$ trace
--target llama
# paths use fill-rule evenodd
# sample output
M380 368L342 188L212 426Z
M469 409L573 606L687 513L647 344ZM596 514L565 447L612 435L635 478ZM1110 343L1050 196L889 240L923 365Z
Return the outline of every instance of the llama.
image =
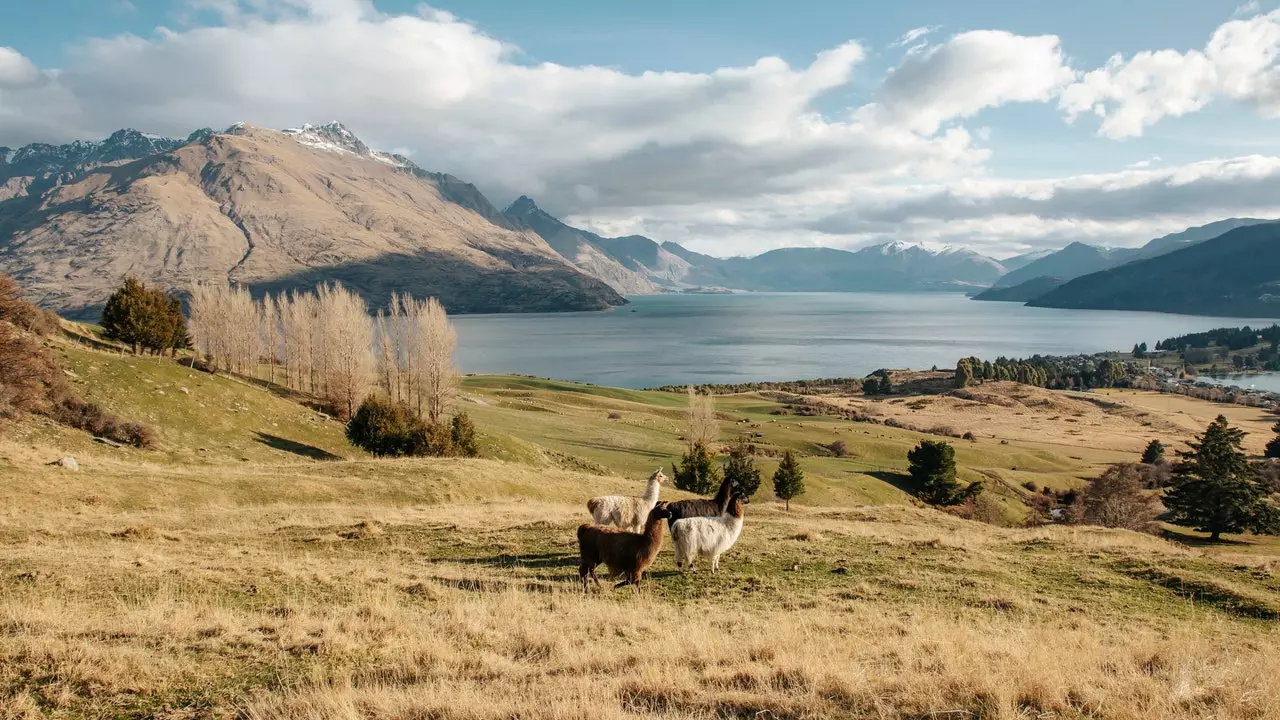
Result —
M595 524L583 524L578 528L577 533L580 555L579 575L583 585L584 592L589 590L588 578L600 586L594 569L601 563L605 564L613 577L621 575L623 579L615 584L615 589L627 585L639 585L644 571L652 565L661 548L664 533L663 522L669 514L665 503L658 503L648 514L643 533L634 533L616 528Z
M701 498L677 501L668 503L668 509L671 514L668 520L669 529L673 529L676 521L683 518L698 517L717 517L724 513L728 505L732 490L736 488L730 479L725 479L721 484L716 496L710 500Z
M595 524L602 525L614 525L624 530L637 534L644 530L648 516L657 503L661 484L666 483L666 477L660 468L650 476L644 495L639 497L615 495L594 497L588 501L587 506L593 517Z
M742 530L745 504L750 501L740 492L734 492L726 510L719 517L703 517L683 518L673 525L672 534L675 547L677 568L683 570L686 562L690 571L695 572L694 562L699 557L710 557L712 573L719 570L719 557L735 544Z

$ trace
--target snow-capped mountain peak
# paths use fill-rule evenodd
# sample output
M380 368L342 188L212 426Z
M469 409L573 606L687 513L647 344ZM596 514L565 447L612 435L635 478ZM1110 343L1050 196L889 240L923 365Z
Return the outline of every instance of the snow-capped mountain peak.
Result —
M318 126L306 123L299 127L286 129L282 131L299 143L319 150L341 154L348 154L375 160L394 167L411 169L416 166L410 161L402 156L371 149L339 121L332 121Z

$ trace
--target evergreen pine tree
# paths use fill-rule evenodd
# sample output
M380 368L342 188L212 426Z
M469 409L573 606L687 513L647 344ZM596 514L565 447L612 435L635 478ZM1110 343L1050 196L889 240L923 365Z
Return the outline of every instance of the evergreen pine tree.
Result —
M1280 458L1280 420L1271 429L1278 435L1268 442L1265 451L1265 457L1275 459Z
M698 441L691 445L675 468L674 484L677 488L701 495L707 495L713 493L720 483L720 469L706 443Z
M466 412L459 412L453 416L451 423L451 433L452 449L454 454L464 457L477 457L479 453L477 444L475 427Z
M745 496L750 497L754 495L761 483L761 471L756 467L749 451L748 444L744 438L739 438L732 448L723 475L724 479L732 481Z
M100 323L107 338L126 343L132 346L136 354L147 331L146 325L147 311L147 292L145 286L136 277L129 277L108 299L101 314Z
M1273 533L1280 529L1280 510L1267 499L1268 493L1258 478L1257 469L1251 465L1243 450L1244 431L1229 426L1225 417L1219 416L1195 442L1189 443L1191 450L1178 453L1182 459L1176 466L1171 488L1164 498L1164 504L1170 511L1172 523L1210 533L1210 540L1218 541L1223 532L1236 533L1246 531Z
M954 386L957 388L965 388L973 384L975 379L972 365L968 358L963 358L958 361L955 373Z
M926 502L936 505L947 506L959 504L979 493L982 487L981 483L975 483L964 487L957 478L954 449L950 444L942 441L923 440L915 448L908 452L909 471L918 488L917 492L919 497Z
M785 501L789 511L789 500L804 493L804 474L792 451L787 450L773 477L774 494L777 498Z
M1140 463L1151 465L1162 461L1167 447L1158 439L1154 439L1145 447Z

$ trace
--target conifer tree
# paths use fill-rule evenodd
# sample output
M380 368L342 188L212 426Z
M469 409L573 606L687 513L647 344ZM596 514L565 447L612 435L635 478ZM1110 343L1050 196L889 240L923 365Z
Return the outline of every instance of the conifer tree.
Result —
M1280 509L1268 500L1268 491L1259 480L1257 468L1250 463L1243 449L1244 431L1229 426L1225 417L1219 416L1195 442L1189 443L1191 450L1179 453L1181 460L1175 467L1172 486L1164 498L1164 504L1170 510L1171 522L1210 534L1210 540L1218 541L1222 533L1236 533L1246 531L1271 534L1280 530Z
M454 454L464 457L477 457L479 453L477 444L475 427L468 415L464 412L458 412L453 417L451 423L451 441Z
M942 441L923 440L915 448L908 452L909 471L918 488L917 493L922 500L931 504L944 506L957 505L978 494L982 488L982 483L975 483L964 487L957 478L954 449L950 444Z
M1159 439L1153 439L1146 447L1141 458L1140 463L1150 465L1155 464L1163 460L1166 449L1166 447Z
M804 474L792 451L787 450L773 477L774 494L777 498L785 501L787 510L789 510L789 500L804 494Z
M730 452L729 459L724 471L724 479L729 480L734 483L741 492L748 497L753 496L760 486L761 480L761 472L755 465L750 453L748 445L744 438L739 438L735 443Z
M1265 450L1265 457L1275 459L1280 458L1280 420L1273 426L1272 430L1276 433L1276 437L1269 441Z

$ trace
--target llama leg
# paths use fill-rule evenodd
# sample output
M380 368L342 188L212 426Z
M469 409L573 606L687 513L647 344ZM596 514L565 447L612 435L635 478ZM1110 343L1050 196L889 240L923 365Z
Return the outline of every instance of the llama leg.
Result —
M718 554L711 556L711 571L716 574L719 570L719 555Z
M579 566L579 575L583 588L584 592L589 592L588 578L592 573L585 563Z

